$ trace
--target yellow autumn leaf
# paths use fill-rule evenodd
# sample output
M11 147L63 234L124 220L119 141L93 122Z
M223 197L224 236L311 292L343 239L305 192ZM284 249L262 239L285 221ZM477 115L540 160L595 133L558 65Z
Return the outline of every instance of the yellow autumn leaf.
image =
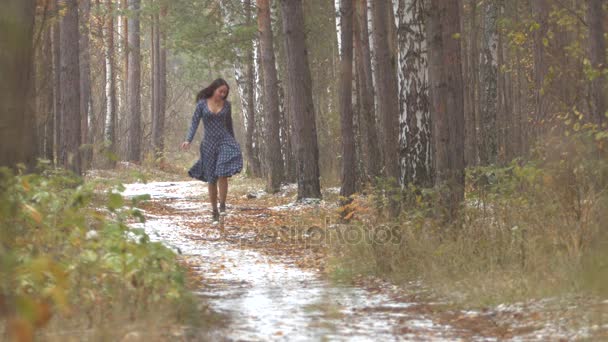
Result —
M37 223L39 224L42 223L42 214L35 208L27 204L23 204L23 210L28 213L31 218Z

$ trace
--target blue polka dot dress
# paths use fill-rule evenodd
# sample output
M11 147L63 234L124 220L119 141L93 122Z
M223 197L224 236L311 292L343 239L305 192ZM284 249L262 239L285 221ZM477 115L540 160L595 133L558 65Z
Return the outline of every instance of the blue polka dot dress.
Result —
M202 118L204 125L204 137L200 145L200 159L187 171L190 177L206 182L215 183L218 177L229 177L237 173L241 172L243 165L243 159L240 147L234 136L231 113L231 103L226 100L222 109L217 113L213 113L207 105L207 99L201 99L197 104L188 133L187 141L192 142L200 121Z

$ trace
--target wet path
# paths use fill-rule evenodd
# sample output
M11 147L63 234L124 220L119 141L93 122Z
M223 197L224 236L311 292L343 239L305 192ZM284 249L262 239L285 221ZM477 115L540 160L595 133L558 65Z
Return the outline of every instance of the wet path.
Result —
M198 294L207 298L213 310L230 314L231 322L226 330L217 333L227 340L243 340L247 341L268 340L303 341L339 340L386 341L422 338L426 340L457 340L453 330L424 317L412 317L402 310L413 303L396 302L386 294L374 294L361 288L332 284L314 272L300 269L253 250L246 249L220 239L220 227L211 225L207 218L209 210L201 200L201 193L206 190L200 182L160 182L126 185L125 197L149 193L154 201L159 201L175 210L169 213L161 215L145 212L147 220L145 224L132 224L133 227L144 228L153 241L161 241L185 255L205 280ZM207 226L203 233L191 231L192 224ZM229 213L223 220L229 221L233 213ZM403 330L404 321L408 328Z

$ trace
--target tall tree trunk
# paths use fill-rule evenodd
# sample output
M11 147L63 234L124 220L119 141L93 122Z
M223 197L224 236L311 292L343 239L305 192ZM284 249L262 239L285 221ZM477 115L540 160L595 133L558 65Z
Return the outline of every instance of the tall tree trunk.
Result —
M159 113L157 131L157 138L156 142L157 150L157 154L162 154L164 152L165 140L165 124L167 92L167 60L166 37L165 20L168 10L167 4L166 3L161 6L160 18L159 43L159 61L160 65L159 70Z
M129 0L128 4L131 15L128 21L128 30L129 34L128 39L128 75L127 79L128 91L128 127L126 139L127 149L127 158L131 161L139 161L141 157L141 67L140 63L141 57L140 18L140 8L141 4L140 0Z
M35 157L35 141L31 132L35 125L34 114L27 99L31 94L33 82L33 48L32 44L35 10L35 0L10 0L3 3L0 15L0 32L11 39L0 39L0 73L3 77L3 81L0 87L0 166L14 167L19 163L23 163L32 168Z
M113 0L106 0L106 9L104 30L105 54L105 67L106 71L105 82L106 106L104 124L104 142L106 162L106 167L114 167L117 158L116 129L116 97L115 74L115 66L114 57L115 53L114 34L113 5Z
M353 121L352 94L353 88L352 86L353 76L352 72L353 68L353 0L341 0L340 7L341 17L341 57L339 97L342 139L342 172L341 195L347 197L353 194L356 190L356 180L355 147Z
M163 140L165 105L163 95L165 91L163 81L164 79L163 74L167 68L162 64L166 62L166 55L163 57L161 42L161 26L159 13L153 14L152 35L152 53L153 57L152 74L152 101L153 105L152 118L152 141L155 157L159 157L163 149Z
M469 82L468 87L470 91L468 101L470 105L470 110L465 113L465 157L466 165L474 166L478 164L479 155L478 140L478 123L479 103L478 99L479 87L479 75L478 71L479 63L479 47L478 38L479 26L477 22L478 12L478 0L469 0L470 12L470 50L468 54L469 76Z
M53 103L54 123L54 151L55 163L58 163L60 146L61 146L61 117L62 119L61 110L61 85L60 81L61 59L61 51L60 44L61 36L60 23L59 0L52 0L54 13L56 17L55 23L52 26L53 54L53 93L54 99Z
M91 69L90 46L90 20L91 4L90 0L80 0L79 4L81 17L80 52L80 85L81 99L80 103L81 119L81 143L84 145L90 145L90 140L88 135L89 129L89 122L91 115ZM89 169L92 151L88 146L83 152L82 166L84 170Z
M433 128L434 160L436 185L440 187L442 207L446 210L447 219L453 219L461 202L464 198L464 112L463 87L460 48L460 40L455 37L460 31L460 9L458 1L431 0L429 23L428 27L429 47L429 74L431 113Z
M312 96L312 85L305 41L304 19L301 0L280 0L283 20L283 28L288 69L288 82L290 106L293 111L294 127L294 136L297 162L298 186L298 199L309 198L321 198L319 175L319 152L317 142L317 137L314 108Z
M399 24L398 32L399 52L400 111L399 136L401 176L400 180L403 185L411 183L417 186L428 187L432 185L431 155L431 127L429 107L428 82L428 65L427 44L425 26L427 11L425 0L399 0L398 14Z
M79 33L78 0L63 0L59 2L62 13L65 13L60 25L61 33L61 38L60 42L61 50L61 65L60 76L61 88L62 136L59 156L61 165L79 175L82 173L80 148L82 140L81 138L80 75L79 50Z
M399 145L398 141L399 115L399 98L396 69L390 48L389 37L389 24L387 17L389 3L385 1L373 1L372 6L373 20L373 40L374 50L376 57L375 71L376 75L376 87L378 94L378 111L382 117L382 127L383 141L382 145L384 161L384 175L393 189L397 187L400 175L399 166ZM391 216L395 216L398 211L398 203L395 199L396 194L388 192L389 204L389 212Z
M52 162L54 157L54 103L54 84L53 79L54 75L52 66L53 60L52 27L45 29L45 34L42 52L42 67L44 70L44 88L42 98L42 104L41 108L45 114L45 118L43 132L43 145L42 156L46 159Z
M360 87L359 91L361 101L360 110L363 118L362 123L364 134L363 152L366 157L367 171L370 178L373 179L381 175L381 153L376 121L372 67L371 63L370 42L369 38L367 0L355 0L356 15L355 16L356 20L354 33L355 37L356 69Z
M246 49L242 54L244 58L243 62L244 68L239 66L238 68L244 71L242 77L243 99L242 104L246 119L246 148L249 172L254 177L261 177L262 173L260 160L258 156L258 147L255 143L255 120L256 116L255 103L255 79L254 46L253 42L247 45ZM251 0L244 0L246 23L247 26L253 26L252 15L252 5Z
M606 114L607 107L606 98L606 77L602 74L606 69L606 45L604 35L604 12L602 5L607 2L604 0L588 0L588 9L589 43L589 49L590 61L592 65L599 73L592 81L591 86L591 115L592 121L599 125L607 121Z
M537 138L543 130L543 123L546 118L546 99L544 93L544 88L545 79L548 69L545 47L545 41L548 29L549 5L546 0L535 0L531 2L536 22L540 25L534 32L534 77L535 117L533 121L533 139Z
M279 125L280 119L278 89L278 81L274 53L269 0L257 0L258 12L258 27L260 39L260 49L262 66L264 71L264 89L265 107L267 115L266 120L266 128L267 146L266 150L267 178L266 190L271 193L278 192L283 178L283 160L281 152Z
M128 0L121 0L121 7L125 13L121 17L121 34L123 67L122 81L123 85L123 92L122 96L124 99L124 107L128 110L129 106L128 99L128 68L129 58L128 56L130 51L128 39L129 35L129 15L125 14L129 12L129 7ZM125 115L129 115L126 112Z
M496 124L497 116L497 103L498 95L497 91L498 71L498 36L497 27L498 7L495 0L490 0L485 3L484 17L484 26L482 43L480 73L480 103L481 107L480 118L481 137L479 153L480 161L481 165L487 165L496 163L498 148L497 128Z

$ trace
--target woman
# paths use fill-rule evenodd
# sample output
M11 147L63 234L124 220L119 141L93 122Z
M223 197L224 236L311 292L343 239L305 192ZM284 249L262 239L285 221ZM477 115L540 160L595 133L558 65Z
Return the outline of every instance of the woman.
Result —
M229 87L226 81L220 78L214 81L206 88L199 92L196 98L197 104L186 139L181 146L182 150L188 149L193 139L201 119L204 123L204 138L200 146L200 158L188 171L189 176L208 183L209 200L212 206L212 218L214 223L218 223L220 215L225 215L226 205L225 203L228 189L228 178L237 173L241 172L243 165L242 153L239 145L234 136L231 113L231 104L227 99L229 92ZM219 212L217 206L218 184L219 182L219 197L220 205Z

